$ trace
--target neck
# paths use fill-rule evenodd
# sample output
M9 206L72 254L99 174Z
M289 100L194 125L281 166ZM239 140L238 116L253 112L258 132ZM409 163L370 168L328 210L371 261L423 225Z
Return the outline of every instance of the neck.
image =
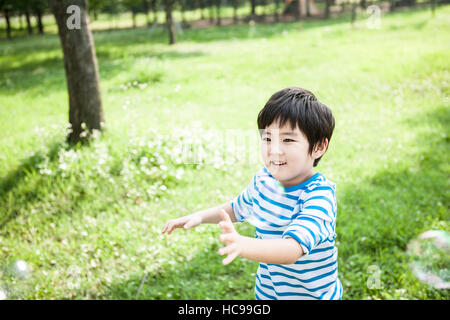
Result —
M315 173L311 168L311 171L309 171L306 173L298 176L288 181L282 182L280 181L284 187L289 187L297 185L302 183L306 181L312 177Z

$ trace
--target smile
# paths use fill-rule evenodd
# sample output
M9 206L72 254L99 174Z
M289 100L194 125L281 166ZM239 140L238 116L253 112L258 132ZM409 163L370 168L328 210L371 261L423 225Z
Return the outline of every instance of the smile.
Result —
M271 165L272 164L276 166L279 166L286 165L287 162L277 162L271 161Z

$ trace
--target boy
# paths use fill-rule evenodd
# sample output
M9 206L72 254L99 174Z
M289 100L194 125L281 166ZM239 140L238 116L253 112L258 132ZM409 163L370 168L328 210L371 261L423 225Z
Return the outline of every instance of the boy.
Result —
M229 255L222 261L225 266L238 256L260 262L256 275L255 294L256 299L342 299L342 287L337 274L337 249L334 244L336 220L335 184L319 173L314 173L313 169L326 151L334 129L334 119L329 108L317 100L312 92L294 86L277 92L271 97L259 114L257 121L261 137L261 152L265 166L256 173L245 190L230 202L180 218L168 221L161 231L169 234L176 228L188 229L203 223L218 223L223 232L219 239L227 245L219 250L220 255ZM255 238L244 237L237 233L232 223L247 221L256 227Z

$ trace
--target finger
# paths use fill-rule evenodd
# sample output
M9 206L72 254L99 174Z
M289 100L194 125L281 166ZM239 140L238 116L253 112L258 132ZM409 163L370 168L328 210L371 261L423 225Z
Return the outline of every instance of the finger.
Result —
M235 251L236 251L237 248L235 244L231 244L224 247L220 248L218 252L220 256L221 255L230 254Z
M232 242L234 242L236 239L236 235L232 233L226 233L228 234L223 234L219 236L220 241L227 243Z
M221 209L220 213L221 213L222 222L223 221L228 222L232 222L229 215L228 214L224 209Z
M170 223L167 228L167 234L168 234L170 235L175 228L175 225L172 223Z
M167 222L164 226L161 232L163 234L167 231L168 225L170 223Z
M220 221L219 226L225 234L226 233L230 233L234 232L234 228L231 222Z
M229 264L230 263L238 256L238 252L236 251L230 254L224 259L223 258L222 264L225 265Z

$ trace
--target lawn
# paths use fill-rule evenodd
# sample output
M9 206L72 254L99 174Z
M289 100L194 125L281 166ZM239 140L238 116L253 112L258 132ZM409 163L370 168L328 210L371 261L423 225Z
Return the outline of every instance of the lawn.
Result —
M218 253L220 231L216 225L203 225L191 231L176 230L168 237L159 232L167 220L228 201L242 191L263 163L249 160L254 145L246 146L242 135L257 136L256 116L272 93L287 86L299 86L310 90L334 112L336 126L329 150L316 169L338 184L337 245L339 252L339 276L344 288L342 299L450 299L449 291L435 289L417 280L409 267L408 243L424 231L436 229L449 231L450 39L450 6L438 7L434 19L429 10L414 10L381 15L381 29L368 29L363 14L352 28L347 14L327 21L298 22L251 26L243 25L183 31L176 46L167 46L168 36L164 30L142 28L93 32L99 64L106 131L88 146L70 149L65 142L68 113L68 99L60 43L56 34L0 40L0 234L0 290L11 299L253 299L254 280L257 263L239 258L225 268ZM207 158L203 161L187 161L179 151L180 143L203 146ZM29 268L26 275L14 270L14 262L24 260ZM249 224L237 224L241 234L252 236L255 231ZM222 144L224 131L235 143ZM368 285L374 276L380 276L376 286Z

